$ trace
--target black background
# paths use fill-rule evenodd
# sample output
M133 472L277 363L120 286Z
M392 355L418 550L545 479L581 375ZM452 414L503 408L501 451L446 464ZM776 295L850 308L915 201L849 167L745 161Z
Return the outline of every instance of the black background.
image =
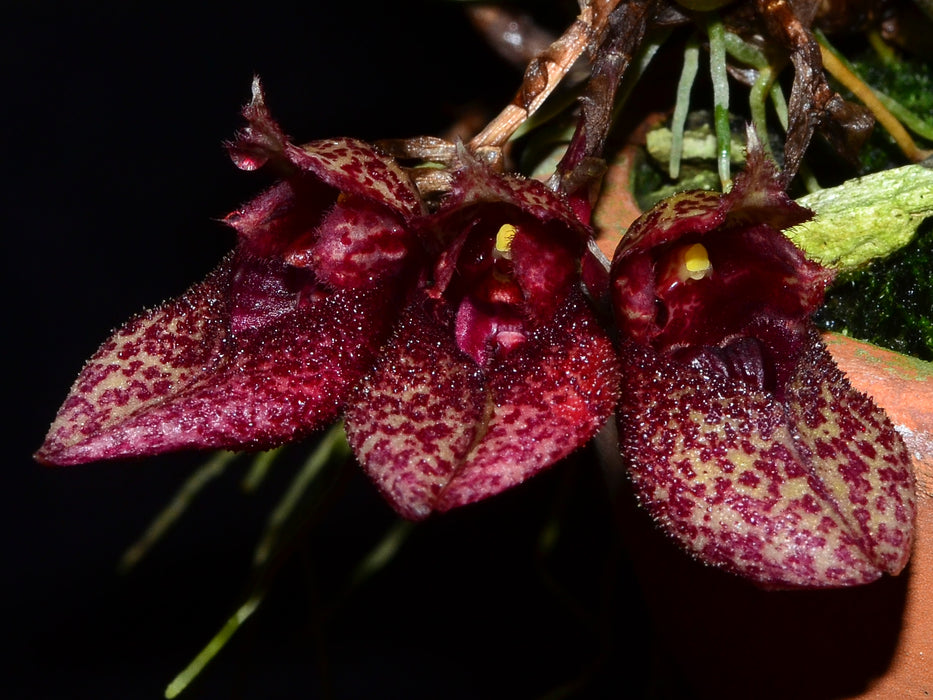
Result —
M112 329L138 310L175 295L204 275L233 243L233 234L215 221L268 184L263 175L242 173L232 166L220 144L236 130L254 72L263 78L271 111L297 141L341 135L374 138L441 133L466 105L477 102L496 109L512 97L519 75L487 51L452 3L394 3L376 13L354 3L261 3L215 11L168 12L158 5L76 6L14 4L0 28L3 75L2 119L3 363L7 379L0 515L1 621L6 648L0 655L0 696L15 698L155 698L217 630L246 593L252 546L303 450L297 446L258 494L240 493L241 467L216 482L138 568L124 577L114 573L117 560L202 458L188 455L60 469L39 467L30 458L83 362ZM586 452L498 499L432 520L418 528L393 563L348 596L340 591L354 565L395 520L365 479L351 468L335 503L281 568L262 609L189 691L191 698L393 697L506 698L540 697L560 687L573 697L694 697L705 687L719 696L830 697L856 689L885 665L895 636L905 579L852 592L763 595L725 576L702 569L645 533L631 556L623 550L618 533L643 532L622 495L625 530L621 530L594 458ZM561 525L554 546L542 555L537 542L555 518ZM649 562L647 595L642 594L631 562Z

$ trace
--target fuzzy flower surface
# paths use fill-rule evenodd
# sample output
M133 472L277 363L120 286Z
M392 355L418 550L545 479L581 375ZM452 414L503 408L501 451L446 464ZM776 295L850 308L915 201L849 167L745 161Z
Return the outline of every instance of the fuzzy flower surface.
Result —
M258 83L245 113L249 124L228 147L237 165L248 171L270 163L286 176L225 220L238 232L238 245L206 279L180 296L129 321L106 341L81 372L36 457L47 464L71 464L191 448L263 449L296 440L346 414L347 437L360 463L398 513L414 519L488 497L521 482L586 443L612 414L620 385L615 350L584 295L580 269L589 233L563 198L536 181L498 175L462 152L452 191L438 212L428 215L417 190L397 163L366 143L347 138L292 145L267 112Z
M404 272L413 241L408 222L424 212L417 191L398 165L365 143L351 139L322 140L299 146L290 143L266 110L259 84L254 82L252 102L244 109L249 125L228 148L240 168L252 170L272 160L287 176L225 219L238 233L238 245L207 278L180 296L134 318L115 332L86 363L36 456L42 462L65 465L118 457L148 455L185 448L266 448L296 439L337 419L349 391L371 366L375 354L391 330L394 309L404 294Z
M628 231L614 257L610 273L614 312L621 335L622 386L617 421L621 448L638 496L660 527L698 558L770 587L817 587L861 584L902 570L910 554L915 506L914 481L906 448L885 414L867 397L852 389L829 355L809 317L819 304L833 273L809 260L780 231L811 216L784 194L774 168L751 138L748 167L726 196L700 190L673 196L644 214Z
M388 342L348 411L346 421L348 439L363 466L398 513L414 519L486 498L521 482L588 442L611 415L618 397L619 377L614 348L583 292L580 269L589 233L564 199L537 181L495 174L463 152L451 192L438 212L424 221L421 231L427 247L439 249Z

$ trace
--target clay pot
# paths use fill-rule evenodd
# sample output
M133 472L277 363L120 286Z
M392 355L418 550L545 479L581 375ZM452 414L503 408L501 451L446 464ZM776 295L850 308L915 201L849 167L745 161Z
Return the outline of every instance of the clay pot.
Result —
M837 335L827 335L826 339L830 350L854 387L872 396L898 427L912 453L918 492L914 547L910 564L902 576L907 578L905 601L901 617L901 629L888 666L881 675L870 681L866 690L853 698L928 698L933 696L933 366L874 346Z

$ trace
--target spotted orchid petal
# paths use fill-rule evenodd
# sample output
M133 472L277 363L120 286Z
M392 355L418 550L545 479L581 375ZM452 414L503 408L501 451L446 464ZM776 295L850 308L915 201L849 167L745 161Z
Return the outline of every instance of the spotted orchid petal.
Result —
M809 261L780 232L808 215L782 193L775 171L752 143L748 167L729 194L686 193L662 202L633 225L614 256L611 273L616 317L624 336L620 349L623 375L618 421L620 445L639 499L663 529L696 557L766 585L816 587L860 584L903 570L910 552L915 505L914 482L907 450L882 410L852 388L835 365L809 320L832 273Z
M538 182L493 174L485 166L467 159L454 179L453 190L441 210L421 226L429 240L443 244L434 267L413 300L347 414L347 436L361 464L399 514L415 519L489 497L521 482L587 443L613 412L618 390L618 367L611 343L581 290L580 260L588 233L562 198Z
M579 290L567 296L549 324L539 327L520 347L484 369L458 347L455 336L420 306L412 306L347 414L347 436L361 463L387 499L403 516L415 519L487 498L523 481L587 443L612 412L617 394L618 370L612 347Z
M230 150L242 167L284 158L291 166L288 176L226 219L239 235L239 245L206 280L176 299L140 315L113 334L84 367L36 457L47 463L70 464L123 456L145 455L183 448L267 448L302 436L338 418L353 387L371 366L377 350L388 335L407 286L404 271L413 243L408 222L422 211L415 188L395 163L361 141L344 139L315 142L299 148L289 143L263 107L261 91L254 89L254 100L245 112L251 123Z
M252 90L252 101L242 110L248 124L227 147L232 159L243 170L253 170L272 161L279 165L281 169L307 173L337 191L362 197L408 217L421 213L423 206L417 191L396 161L380 154L369 144L358 139L346 138L320 140L301 145L293 145L270 114L258 79L254 79Z
M207 279L173 301L133 319L114 334L88 362L56 418L37 458L46 463L73 464L117 457L148 455L184 448L267 448L301 436L334 420L341 410L348 389L368 368L379 338L388 332L391 296L379 289L321 294L312 274L260 259L245 259L242 253L228 257ZM232 308L243 303L247 310L236 316ZM348 318L345 324L333 324L333 318Z

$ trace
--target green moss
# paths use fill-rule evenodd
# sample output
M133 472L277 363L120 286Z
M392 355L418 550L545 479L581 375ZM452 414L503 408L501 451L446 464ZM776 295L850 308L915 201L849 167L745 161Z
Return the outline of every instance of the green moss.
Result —
M928 135L933 126L930 116L933 112L933 66L922 61L903 58L889 62L872 50L866 50L851 62L856 72L867 84L891 98L913 114L914 118L923 124ZM884 129L876 127L860 155L862 174L888 168L903 162L903 156L891 137ZM846 89L841 93L850 100L854 98Z
M842 333L929 361L933 359L933 287L930 283L930 272L933 268L933 221L927 221L921 227L915 241L888 257L873 264L862 270L842 275L827 295L825 306L813 317L820 327Z
M920 117L928 117L933 111L933 67L924 62L917 60L904 59L889 63L884 61L873 50L863 54L853 62L854 67L867 83L881 90Z
M827 296L825 306L813 317L822 328L839 332L927 360L933 360L933 286L930 281L933 268L933 221L928 220L921 225L913 242L896 252L861 269L841 274ZM857 73L870 85L892 98L927 126L933 125L933 67L924 62L902 58L890 62L869 48L851 61ZM862 173L876 172L903 163L903 156L884 129L876 128L861 154Z

